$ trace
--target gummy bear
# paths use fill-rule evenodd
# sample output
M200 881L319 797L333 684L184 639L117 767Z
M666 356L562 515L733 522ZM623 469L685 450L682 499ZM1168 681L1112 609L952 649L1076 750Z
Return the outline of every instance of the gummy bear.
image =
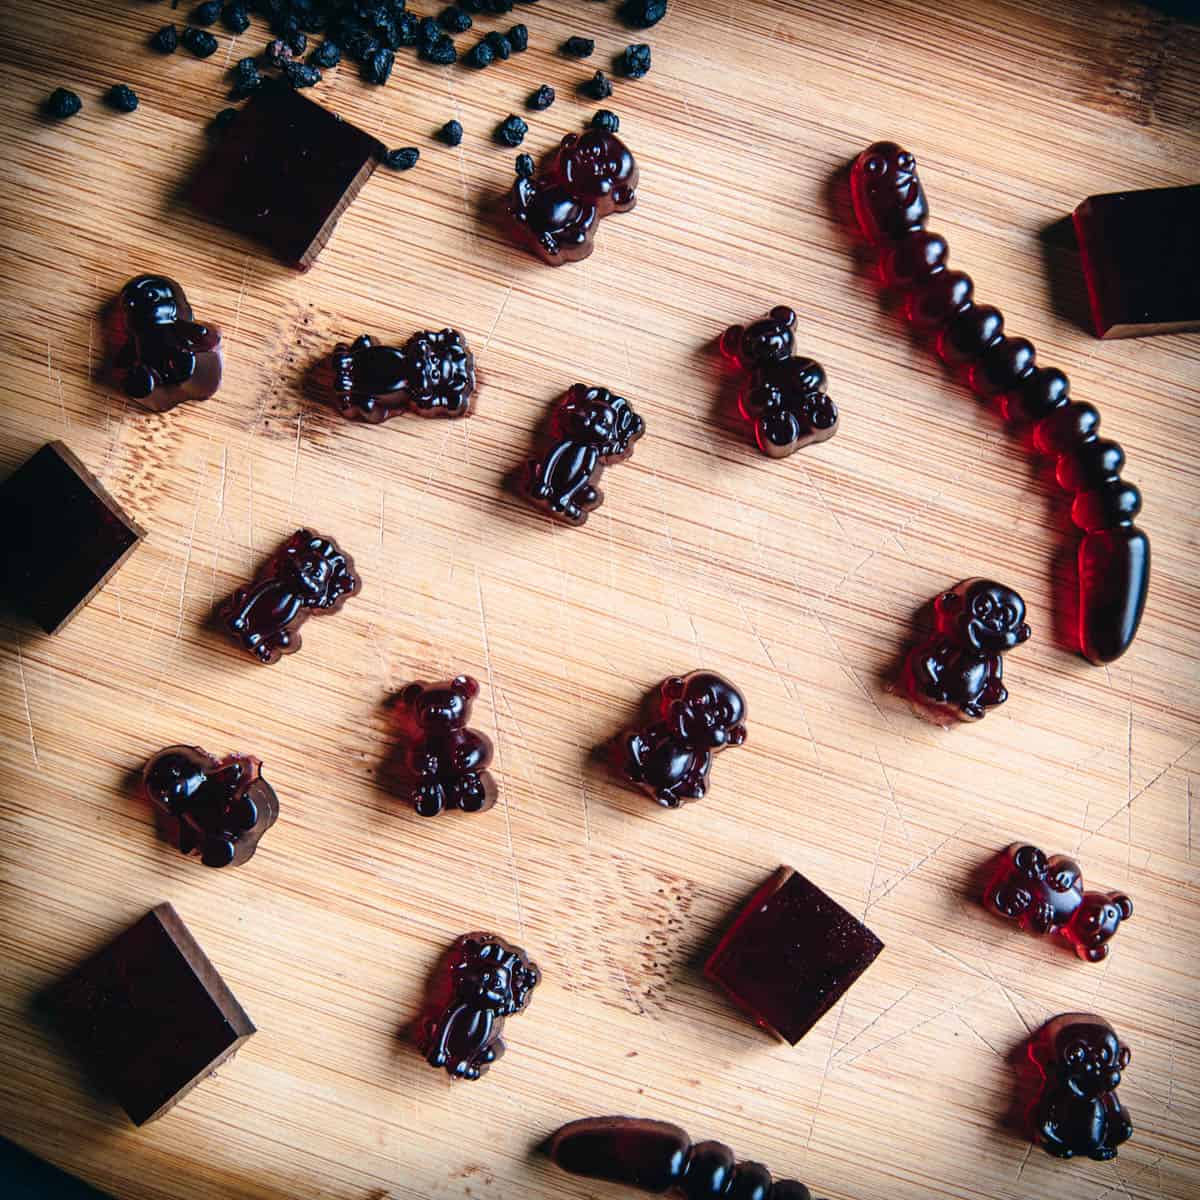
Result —
M348 419L379 423L406 411L424 416L459 417L470 415L476 383L474 360L463 336L455 329L417 332L399 349L378 344L365 334L351 344L339 343L332 353L335 407Z
M584 259L592 253L598 220L613 213L629 212L635 205L639 174L637 164L627 147L612 133L595 127L582 134L567 134L541 170L530 177L517 177L507 203L507 213L516 235L547 263L555 266Z
M163 833L186 855L198 855L205 866L220 867L243 864L254 855L259 839L276 821L279 809L276 793L261 775L261 761L255 757L231 754L220 760L198 747L180 745L168 747L149 760L143 771L143 794L156 810Z
M1111 1024L1095 1014L1069 1013L1054 1017L1028 1041L1027 1056L1041 1079L1040 1093L1029 1112L1033 1138L1052 1156L1068 1159L1079 1154L1102 1162L1116 1157L1118 1146L1130 1138L1133 1128L1128 1110L1123 1108L1116 1090L1131 1059L1130 1049L1120 1041Z
M479 813L494 805L497 787L488 769L494 753L490 739L467 726L473 702L479 691L479 684L471 676L461 675L448 682L434 685L411 683L401 691L392 709L402 732L402 745L394 763L398 791L423 816L435 816L448 807Z
M111 352L106 373L129 398L150 411L164 412L187 400L207 400L219 389L222 373L221 333L216 327L192 321L192 309L179 283L163 276L142 274L127 283L105 313L105 329Z
M431 978L423 1008L413 1028L417 1047L432 1067L444 1068L452 1078L478 1080L507 1049L501 1036L506 1018L524 1010L541 977L539 969L520 948L491 933L477 932L461 935L444 954Z
M745 742L747 705L739 690L716 673L697 671L685 676L672 676L663 681L647 706L647 723L627 730L614 742L614 762L621 774L665 807L672 808L705 797L713 755L729 746L739 746Z
M784 457L806 446L830 439L837 432L838 410L825 391L826 379L822 365L807 357L792 357L793 336L796 314L792 309L779 305L766 318L747 327L731 325L722 336L719 346L724 357L749 374L739 391L738 405L741 416L751 425L759 451L771 457Z
M1025 338L1007 336L999 309L975 303L970 276L947 267L948 246L943 236L925 230L928 208L913 156L892 142L878 142L860 152L850 171L851 198L861 232L879 253L883 279L905 294L909 320L932 339L944 361L965 374L978 395L997 398L1007 419L1032 422L1035 448L1055 458L1058 484L1073 493L1072 520L1085 533L1078 550L1079 646L1084 656L1096 665L1111 662L1125 652L1135 637L1143 612L1149 583L1150 547L1148 536L1133 523L1143 503L1138 488L1120 478L1125 454L1116 443L1098 438L1099 415L1091 405L1070 401L1068 378L1060 370L1037 365L1035 347Z
M936 629L934 635L912 647L906 659L902 678L905 689L916 703L932 712L967 722L983 718L987 708L1004 703L1008 694L1002 682L1002 655L1031 637L1030 627L1024 622L1025 604L1016 591L988 579L967 579L935 600Z
M251 585L237 589L219 610L224 624L251 656L266 665L277 663L283 655L295 653L301 646L300 626L314 613L332 613L341 608L347 598L361 589L352 558L338 547L336 542L306 529L297 530L265 565Z
M663 1193L689 1200L727 1197L731 1200L812 1200L809 1188L795 1180L773 1180L770 1171L759 1162L738 1161L729 1146L714 1140L693 1143L683 1128L664 1121L624 1116L608 1116L576 1120L561 1127L547 1140L544 1149L553 1162L563 1170L583 1177L633 1185L648 1192Z
M634 443L644 434L644 423L627 401L604 388L575 384L554 407L546 428L539 455L527 462L518 487L534 504L556 518L572 525L583 525L589 513L603 502L603 495L598 486L604 467L631 457Z
M1032 845L1013 844L1000 856L984 894L984 904L998 915L1016 921L1022 929L1041 935L1059 935L1071 944L1080 958L1092 962L1102 961L1109 953L1108 942L1115 934L1120 923L1133 915L1132 901L1124 893L1084 891L1079 863L1063 855L1048 856Z

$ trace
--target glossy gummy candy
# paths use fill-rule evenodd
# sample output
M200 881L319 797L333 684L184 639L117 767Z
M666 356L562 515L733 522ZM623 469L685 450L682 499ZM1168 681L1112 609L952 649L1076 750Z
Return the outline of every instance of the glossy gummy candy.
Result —
M491 933L478 932L461 935L444 954L430 979L424 1006L414 1026L414 1041L430 1066L444 1069L452 1078L478 1080L506 1050L502 1035L506 1018L524 1010L541 978L539 969L520 948Z
M561 1127L547 1141L543 1150L560 1169L583 1177L628 1184L651 1193L663 1193L686 1200L812 1200L808 1187L794 1180L774 1180L765 1165L750 1161L738 1161L729 1146L717 1141L693 1142L681 1127L664 1121L624 1116L606 1116L577 1120Z
M1109 942L1121 924L1133 916L1133 903L1125 893L1084 891L1081 869L1076 861L1063 855L1048 856L1032 845L1014 843L999 857L984 893L984 905L997 915L1016 922L1023 930L1040 935L1058 935L1069 943L1083 961L1101 962L1109 955Z
M860 231L879 253L883 280L905 294L908 317L918 330L932 338L946 363L964 372L978 395L997 398L1007 419L1032 423L1036 449L1055 458L1059 485L1073 493L1072 521L1085 532L1077 553L1079 593L1079 648L1087 659L1097 665L1113 661L1129 648L1140 624L1149 584L1150 544L1147 535L1133 523L1142 505L1139 489L1120 478L1125 456L1117 444L1098 437L1099 417L1092 406L1070 401L1068 378L1059 370L1038 365L1034 346L1027 339L1006 335L1000 310L976 303L970 276L949 268L946 239L925 229L929 211L913 155L892 142L878 142L861 152L850 170L851 197Z
M108 376L131 400L151 411L164 412L187 400L206 400L218 391L222 375L221 331L214 326L195 322L190 304L179 284L168 277L146 274L131 279L105 313L105 329L109 347Z
M1025 604L1015 590L987 579L967 579L934 600L935 628L933 635L917 643L907 655L901 681L910 698L932 714L969 722L983 718L987 709L1005 703L1008 694L1003 682L1003 655L1029 638L1032 632L1024 620Z
M615 134L595 127L582 134L567 134L539 172L516 180L507 201L507 215L518 238L547 263L554 266L587 258L593 251L597 223L606 216L630 211L636 204L639 172L632 154Z
M279 807L275 792L261 775L261 761L255 757L231 754L220 760L197 746L176 745L159 752L145 765L142 782L143 794L156 810L161 828L167 838L185 855L197 855L205 866L217 868L246 863L254 854L260 837L276 822Z
M494 751L489 737L466 726L480 686L474 678L463 674L448 682L431 685L411 683L400 692L392 709L401 733L401 743L393 764L395 790L423 816L435 816L447 808L471 812L483 812L495 803L497 788L489 770Z
M1027 1043L1028 1058L1040 1080L1040 1088L1029 1114L1032 1136L1052 1156L1062 1158L1081 1156L1104 1162L1117 1156L1118 1147L1130 1137L1134 1129L1128 1110L1123 1108L1116 1091L1132 1056L1109 1023L1095 1014L1069 1013L1052 1018Z
M527 462L518 479L518 489L535 505L553 517L571 525L584 525L590 512L600 505L605 497L598 485L605 467L630 458L635 442L644 434L644 423L627 401L604 388L575 383L555 405L540 439L539 453Z
M747 705L741 692L724 678L712 672L697 671L685 676L668 677L654 691L648 701L645 724L626 730L613 745L614 764L622 776L669 809L706 796L713 755L728 747L745 743Z
M341 608L347 598L358 593L361 585L352 560L333 540L302 528L287 539L250 585L237 589L221 608L221 618L228 631L238 640L245 651L266 666L278 662L283 655L295 653L301 646L300 626L314 613L332 613Z
M765 318L748 326L729 326L720 339L721 354L747 376L738 393L738 408L743 419L751 425L758 450L771 457L785 457L806 446L828 440L837 432L838 408L824 391L827 380L822 366L813 359L792 355L796 314L792 309L779 305Z

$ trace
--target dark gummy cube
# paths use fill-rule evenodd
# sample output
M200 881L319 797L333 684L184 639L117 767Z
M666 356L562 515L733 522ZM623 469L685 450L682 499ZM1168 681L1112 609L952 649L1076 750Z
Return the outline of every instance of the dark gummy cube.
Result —
M270 83L258 90L209 153L192 183L191 200L206 215L260 241L284 262L303 271L309 268L329 239L338 220L368 179L385 149L377 139L285 85Z
M44 1003L60 1030L94 1075L118 1100L137 1126L161 1116L240 1047L257 1030L170 903L160 904L54 986L44 995Z
M56 633L94 596L145 536L143 530L131 519L65 444L57 440L42 447L0 486L0 581L6 606L29 617L49 633Z
M1073 215L1096 335L1104 339L1200 330L1200 184L1091 196L1077 207Z
M883 949L883 944L871 931L807 879L789 867L780 867L740 910L706 964L703 972L759 1024L794 1046L841 997Z

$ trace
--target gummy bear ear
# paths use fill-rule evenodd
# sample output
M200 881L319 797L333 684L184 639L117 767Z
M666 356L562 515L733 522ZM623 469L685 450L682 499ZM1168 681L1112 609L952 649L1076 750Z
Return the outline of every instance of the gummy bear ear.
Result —
M952 614L958 611L962 603L961 599L957 592L953 591L947 591L939 596L935 604L940 611L948 614Z
M1122 893L1118 893L1111 897L1112 902L1116 905L1121 915L1122 920L1128 920L1133 914L1133 906L1130 897Z
M727 358L736 359L744 331L744 325L734 325L729 327L722 333L719 344L720 351Z
M1121 1070L1125 1070L1128 1066L1131 1060L1131 1049L1126 1045L1121 1043L1118 1060L1118 1065Z
M1093 963L1102 961L1109 955L1109 948L1107 944L1086 948L1086 957L1088 961Z
M1028 624L1022 623L1014 634L1018 645L1029 639L1031 635L1031 629Z
M786 306L777 306L770 311L769 315L770 319L790 330L795 326L797 318L796 313L790 308Z
M473 678L464 674L459 674L452 682L453 688L463 696L468 699L473 699L478 695L480 687L477 681Z
M398 695L398 700L400 704L407 706L411 706L415 704L424 691L423 685L417 682L413 682L403 688Z
M662 692L665 698L672 700L678 700L683 696L686 690L686 684L683 677L676 676L666 679L662 686Z

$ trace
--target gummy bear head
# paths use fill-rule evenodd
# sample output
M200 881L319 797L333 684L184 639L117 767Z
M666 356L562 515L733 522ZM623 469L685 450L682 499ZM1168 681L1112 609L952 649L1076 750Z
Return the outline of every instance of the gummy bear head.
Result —
M540 974L536 966L525 959L523 954L494 935L476 935L461 940L461 955L454 965L454 989L456 1000L461 1004L492 1009L499 1015L512 1015L523 1008L533 987L539 982Z
M990 580L976 578L964 581L951 591L940 596L936 605L940 630L977 654L988 655L1006 652L1030 638L1031 630L1024 622L1025 610L1023 599L1012 589Z
M286 542L279 569L281 580L302 597L305 606L322 608L331 604L344 590L343 585L348 579L345 559L332 542L306 530L299 530Z
M151 799L162 805L170 812L177 813L205 785L210 761L207 755L192 747L178 746L169 748L156 755L147 765L144 778L146 789Z
M595 445L605 458L621 457L628 453L630 446L644 433L644 424L625 398L614 394L604 388L575 383L557 409L554 420L557 435Z
M1070 929L1071 940L1075 943L1080 956L1092 962L1102 961L1108 954L1107 942L1114 936L1121 922L1130 918L1133 913L1132 900L1122 893L1085 892L1081 906L1073 918Z
M121 301L131 322L135 325L143 327L171 324L187 315L188 310L178 284L166 277L154 275L142 275L131 280L122 288Z
M559 164L569 192L576 198L596 203L603 208L613 205L622 208L632 203L638 177L636 162L628 149L616 136L601 129L591 129L581 135L569 134L562 140L559 150Z
M469 717L471 703L480 690L476 680L466 675L461 675L447 683L428 686L418 683L411 684L401 692L401 700L413 713L421 728L430 732L445 732L461 727Z
M1079 1020L1064 1023L1058 1030L1053 1043L1054 1063L1061 1082L1079 1096L1091 1099L1118 1088L1121 1081L1121 1072L1129 1063L1131 1054L1127 1046L1121 1044L1114 1029L1099 1017L1087 1018L1082 1013Z
M661 710L663 718L676 729L678 735L686 744L706 749L719 749L727 745L740 745L745 741L746 731L743 723L746 715L746 703L741 693L723 677L711 672L694 672L686 676L669 678L662 686Z
M410 390L413 402L419 408L443 408L448 414L456 415L467 409L476 383L473 357L461 335L454 329L447 328L437 332L427 331L415 334L409 339L404 348L406 382Z
M748 326L735 325L728 328L722 336L720 347L723 354L734 361L743 369L751 369L772 362L781 362L789 358L793 351L794 339L793 332L796 321L796 312L785 306L777 306L771 310L767 317Z
M898 239L906 232L922 228L928 217L928 207L918 175L914 156L893 142L877 142L868 147L857 157L851 175L851 188L854 207L859 223L869 240L879 244Z

